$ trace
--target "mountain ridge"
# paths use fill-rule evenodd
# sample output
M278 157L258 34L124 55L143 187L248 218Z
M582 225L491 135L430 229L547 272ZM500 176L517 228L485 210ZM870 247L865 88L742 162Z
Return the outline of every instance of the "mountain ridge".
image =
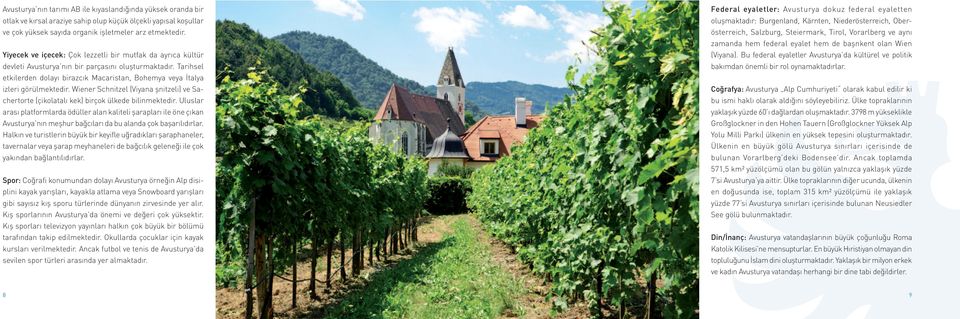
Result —
M567 88L562 88L539 84L529 84L512 80L496 82L484 82L476 81L467 83L467 99L473 101L484 113L495 115L514 114L514 98L523 97L533 102L532 112L536 114L545 113L547 104L554 105L562 101L564 96L573 93ZM427 86L428 90L436 86Z
M352 119L360 119L369 118L372 112L363 108L349 88L332 73L318 70L307 62L298 54L279 42L264 36L246 24L227 20L217 20L216 25L216 66L218 83L226 76L238 71L241 78L251 68L266 70L268 76L281 84L285 94L299 94L301 85L305 90L301 95L305 104L310 106L312 113L333 117L340 117Z
M362 54L348 43L335 37L304 31L290 31L272 38L287 46L292 51L298 53L308 63L321 70L331 72L347 84L354 93L360 103L366 107L375 109L379 106L390 85L396 84L418 94L433 95L417 82L399 76Z
M436 86L432 85L425 86L415 81L400 76L364 55L345 41L335 37L304 31L290 31L272 38L287 46L292 51L301 55L305 61L320 70L331 72L347 85L364 107L378 109L391 84L396 84L418 94L430 96L435 95ZM466 110L476 115L478 121L483 114L513 114L514 97L522 96L534 101L534 113L543 113L545 104L555 104L562 101L564 95L572 93L566 88L560 88L539 84L528 84L517 81L504 81L502 82L467 82L467 95Z

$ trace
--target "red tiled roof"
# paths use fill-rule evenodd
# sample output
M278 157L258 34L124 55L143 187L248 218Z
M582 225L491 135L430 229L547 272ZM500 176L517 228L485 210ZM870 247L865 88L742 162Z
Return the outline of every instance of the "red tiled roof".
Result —
M514 115L502 115L500 116L487 116L482 119L469 128L462 138L472 161L487 162L496 161L498 158L510 155L510 148L514 145L521 142L528 132L539 125L543 118L543 115L528 115L526 118L526 127L517 127ZM491 157L481 156L481 152L480 139L494 139L500 139L499 157ZM487 137L494 136L495 132L496 137Z
M389 90L375 116L374 120L408 120L423 123L428 129L427 143L432 143L433 139L441 135L447 128L449 118L450 131L459 136L464 133L465 128L458 115L451 106L450 101L411 93L406 89L393 84ZM392 115L388 117L387 110L391 111Z
M500 131L492 130L482 130L477 134L479 134L479 138L484 139L499 139L501 136L499 132Z

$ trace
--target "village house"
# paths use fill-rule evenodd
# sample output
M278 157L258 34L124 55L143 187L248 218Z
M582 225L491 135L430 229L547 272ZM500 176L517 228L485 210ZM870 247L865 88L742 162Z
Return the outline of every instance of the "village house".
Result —
M430 175L434 174L441 166L450 165L475 168L494 162L500 158L510 155L510 148L523 140L530 129L537 127L543 116L531 114L532 102L520 97L515 98L514 115L486 116L468 129L464 126L464 110L466 86L461 74L452 47L447 52L437 83L437 96L419 95L396 85L392 85L374 117L374 122L369 129L370 138L391 146L395 150L411 156L424 156L428 162Z
M472 126L463 134L462 139L470 158L463 165L467 167L479 167L494 162L500 158L510 155L511 147L523 141L529 130L537 127L543 119L543 115L531 115L532 102L521 97L515 99L515 113L511 115L494 115L486 116Z

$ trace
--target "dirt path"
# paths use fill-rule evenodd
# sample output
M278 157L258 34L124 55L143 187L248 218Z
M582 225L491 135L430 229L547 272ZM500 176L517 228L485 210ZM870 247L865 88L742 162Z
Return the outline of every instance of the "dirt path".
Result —
M507 318L549 318L551 308L549 302L545 300L546 296L549 291L549 286L539 277L534 274L523 264L518 260L507 245L492 237L484 230L482 225L473 216L469 216L470 223L477 231L482 241L489 244L493 261L499 266L514 276L516 280L522 283L526 291L517 302L519 307L523 309L523 314L518 314L510 312L504 314L500 317Z
M518 306L523 309L523 314L505 313L500 317L505 318L514 318L535 319L548 318L559 319L590 318L589 309L583 304L572 304L570 309L561 313L551 315L552 304L547 298L550 289L549 284L541 276L534 274L528 265L517 259L517 256L508 245L497 239L492 237L473 216L468 216L471 223L478 231L482 239L490 245L493 259L500 267L506 270L522 283L527 291L517 300Z
M429 244L439 242L444 235L450 232L450 219L433 216L428 216L421 219L418 234L419 243L413 247L391 257L385 261L375 261L373 265L367 265L358 277L348 277L346 282L342 281L337 271L340 266L339 251L335 249L331 264L335 271L331 275L331 289L325 289L326 285L324 281L326 272L325 263L326 255L323 249L318 264L317 281L317 292L320 300L310 300L309 281L297 282L297 299L298 305L297 309L292 309L292 282L279 278L274 278L274 290L273 297L274 309L277 318L308 318L307 314L314 313L327 306L338 302L346 293L363 286L373 273L390 266L400 261L408 259L415 255L419 249ZM237 288L219 288L216 292L217 318L222 319L243 318L245 309L245 295L241 286ZM299 280L309 280L310 264L309 257L298 262L297 269ZM347 249L345 255L347 263L347 272L349 276L352 250ZM291 273L288 268L281 276L285 278L291 278ZM308 252L305 247L303 254Z

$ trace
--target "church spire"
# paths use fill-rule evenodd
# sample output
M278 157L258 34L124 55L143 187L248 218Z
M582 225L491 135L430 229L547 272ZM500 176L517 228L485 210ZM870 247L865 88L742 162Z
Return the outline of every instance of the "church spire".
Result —
M465 83L462 78L452 47L449 47L446 56L444 63L439 76L437 84L438 86L445 85L453 85L459 87L465 87Z

